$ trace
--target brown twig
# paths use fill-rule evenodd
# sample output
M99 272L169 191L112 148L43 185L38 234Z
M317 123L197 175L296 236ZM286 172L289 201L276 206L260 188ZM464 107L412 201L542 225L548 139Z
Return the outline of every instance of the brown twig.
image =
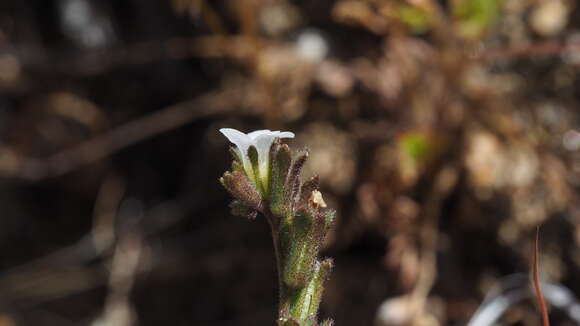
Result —
M129 122L108 132L93 138L76 146L53 155L47 158L18 158L21 162L14 171L10 170L0 171L0 175L34 181L63 175L83 166L93 163L136 143L184 125L195 119L225 112L239 102L240 91L229 90L205 95L187 102L177 104Z
M28 70L59 74L66 76L91 76L105 73L118 67L147 64L175 60L181 60L199 57L210 57L244 58L254 52L255 48L247 44L247 38L240 36L211 35L196 37L176 37L165 40L153 40L127 44L114 48L89 51L47 51L34 45L18 44L11 44L0 48L0 55L8 55L16 58L20 64Z
M130 299L130 293L135 282L136 277L139 272L139 263L141 259L143 248L143 241L142 236L138 232L132 231L121 238L115 250L111 263L111 270L109 278L109 291L101 320L105 325L124 326L129 326L135 324L136 316L133 306Z
M543 326L550 326L549 317L548 313L543 294L541 288L541 284L539 278L539 265L538 261L539 251L539 227L537 227L536 232L535 243L533 257L533 267L532 265L533 273L533 283L536 295L542 316Z
M95 201L93 219L93 226L91 230L91 235L96 252L103 256L111 249L114 244L115 238L115 227L117 216L117 210L125 194L125 185L123 179L113 174L105 178L101 185Z
M417 282L415 286L409 295L411 307L412 315L416 317L421 316L424 310L427 298L436 279L436 271L437 267L436 254L438 242L438 233L437 226L440 216L442 202L454 187L457 181L457 170L453 166L442 170L436 175L435 186L429 197L425 208L424 219L420 232L421 244L421 253L420 270Z
M559 55L568 49L572 50L572 49L576 50L580 45L580 41L568 41L548 40L550 41L537 42L520 46L516 46L504 48L489 49L483 52L480 57L481 58L486 61L491 62L498 60L513 60L532 57L550 56Z
M274 222L274 217L272 213L268 209L261 211L268 223L271 231L273 243L278 278L279 300L283 299L283 292L284 286L283 288L282 273L282 259L280 249L278 245L278 230L276 225Z

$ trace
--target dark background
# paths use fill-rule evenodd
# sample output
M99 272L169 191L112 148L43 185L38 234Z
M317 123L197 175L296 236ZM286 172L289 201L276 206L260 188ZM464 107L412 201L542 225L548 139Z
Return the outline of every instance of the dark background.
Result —
M536 226L541 225L541 277L578 293L580 287L579 132L580 10L574 1L490 0L424 1L382 0L369 1L199 0L1 0L0 15L0 325L272 325L276 314L276 273L268 226L262 218L251 221L229 215L229 197L216 180L230 165L227 140L217 132L219 128L292 130L298 137L288 142L294 149L309 148L311 156L306 175L320 174L325 201L338 211L338 219L322 253L336 263L322 303L321 317L332 317L341 325L386 325L465 325L490 290L506 275L530 272ZM509 308L501 325L540 325L534 302L529 300ZM551 313L554 325L574 325L565 313L556 309Z

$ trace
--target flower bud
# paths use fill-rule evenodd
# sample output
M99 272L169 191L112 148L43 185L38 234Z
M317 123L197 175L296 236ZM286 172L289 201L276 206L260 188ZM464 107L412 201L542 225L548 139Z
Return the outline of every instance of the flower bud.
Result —
M246 206L256 209L260 206L261 200L262 200L260 195L245 175L238 171L232 172L225 172L222 178L220 178L220 181L225 188L237 199Z

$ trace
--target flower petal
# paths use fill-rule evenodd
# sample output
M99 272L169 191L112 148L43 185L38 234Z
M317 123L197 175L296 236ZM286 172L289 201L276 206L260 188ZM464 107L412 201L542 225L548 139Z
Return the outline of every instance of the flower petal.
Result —
M273 133L270 130L266 129L264 130L258 130L248 133L247 135L250 139L254 140L258 137L262 135L269 134Z
M251 164L247 155L249 146L253 144L253 140L246 134L235 129L229 128L221 128L219 131L232 143L236 146L245 169L247 173L252 174Z
M269 154L271 146L273 142L276 138L293 138L294 134L291 132L285 132L265 130L261 130L250 133L255 135L253 140L257 150L258 154L258 158L260 163L260 168L263 176L267 171L269 164Z
M279 132L276 137L281 138L294 138L295 136L296 135L292 132L284 131L286 132Z
M252 140L246 134L235 129L229 128L222 128L219 130L231 143L235 144L244 155L247 155L247 151L248 147L252 144Z
M219 130L231 142L236 145L236 151L240 156L243 162L244 169L250 178L255 181L256 185L261 184L263 185L265 191L267 191L269 174L270 157L269 157L272 144L276 138L294 138L294 133L290 132L272 131L267 129L254 131L247 134L231 128L223 128ZM257 180L258 171L254 171L254 170L248 156L248 150L250 146L254 146L257 150L259 175L261 180Z
M263 134L258 136L254 141L258 154L258 159L261 165L266 164L266 167L269 160L269 156L270 148L274 140L278 136L273 135L271 132L267 134Z

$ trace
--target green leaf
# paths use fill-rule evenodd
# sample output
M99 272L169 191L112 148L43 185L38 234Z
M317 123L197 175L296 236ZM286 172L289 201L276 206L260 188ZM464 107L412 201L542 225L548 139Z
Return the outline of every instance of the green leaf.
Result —
M283 281L289 287L295 289L304 287L313 275L313 268L324 240L325 236L333 222L335 213L330 210L319 212L309 208L300 208L297 212L289 228L290 232L290 238L287 245L287 252L284 262Z
M294 289L304 287L307 283L312 275L312 268L317 256L320 243L314 240L313 236L314 230L314 213L302 208L297 214L292 221L291 230L291 238L288 249L287 256L284 263L283 280L287 286Z
M290 150L286 143L278 146L274 145L271 152L271 163L269 194L271 212L275 215L281 218L285 217L289 212L291 203L287 200L285 185L289 172L292 159Z
M324 283L328 277L333 267L333 263L331 259L327 259L322 262L315 262L313 270L313 276L306 287L298 291L296 291L292 297L292 303L290 311L290 317L297 320L302 325L313 325L316 321L316 317L324 288Z
M319 268L313 279L312 286L313 286L312 295L309 314L316 315L318 311L318 308L322 298L324 287L324 283L329 277L332 270L334 266L334 262L332 258L328 258L319 263L315 263L319 266Z

